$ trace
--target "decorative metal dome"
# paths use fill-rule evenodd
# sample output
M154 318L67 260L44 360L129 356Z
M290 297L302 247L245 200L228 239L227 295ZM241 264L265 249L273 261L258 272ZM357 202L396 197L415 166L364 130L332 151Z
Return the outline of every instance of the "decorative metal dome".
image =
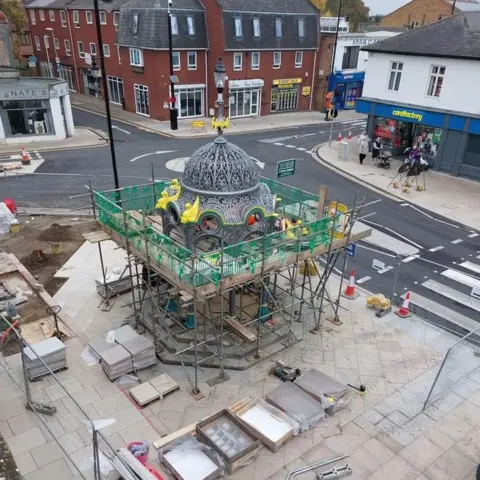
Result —
M259 188L258 172L256 164L244 150L228 141L221 135L213 141L195 151L186 163L181 183L186 190L202 194L215 195L236 195L253 191Z

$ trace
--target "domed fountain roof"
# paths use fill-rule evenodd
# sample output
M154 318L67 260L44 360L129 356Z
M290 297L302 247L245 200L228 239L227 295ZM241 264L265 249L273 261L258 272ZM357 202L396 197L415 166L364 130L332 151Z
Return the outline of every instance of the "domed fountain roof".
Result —
M195 151L186 163L182 179L183 186L188 190L203 194L217 195L228 194L236 194L253 191L258 188L259 182L256 164L246 152L237 146L226 141L223 136L219 136L213 141Z

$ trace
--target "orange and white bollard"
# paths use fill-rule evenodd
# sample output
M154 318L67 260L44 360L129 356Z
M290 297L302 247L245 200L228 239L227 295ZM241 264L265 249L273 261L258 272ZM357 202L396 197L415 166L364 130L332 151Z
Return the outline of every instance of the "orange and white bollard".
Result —
M348 134L347 139L348 140L352 139L352 134L351 129Z
M342 134L340 131L338 135L337 141L340 142L342 141Z
M31 162L30 158L24 146L21 149L21 158L22 156L21 163L24 165L29 165Z
M348 285L342 295L344 297L348 299L354 299L358 297L360 295L356 292L355 279L355 269L353 269L350 273Z
M410 292L407 292L404 299L401 307L395 311L396 315L397 315L402 318L406 318L411 316L411 314L409 311L410 296Z

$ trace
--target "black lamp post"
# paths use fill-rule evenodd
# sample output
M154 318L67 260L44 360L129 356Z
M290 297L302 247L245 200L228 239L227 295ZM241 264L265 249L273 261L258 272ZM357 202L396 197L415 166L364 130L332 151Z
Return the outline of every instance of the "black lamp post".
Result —
M228 119L225 119L224 112L224 104L223 93L225 85L226 74L226 70L221 57L217 61L216 66L214 72L214 79L217 90L218 96L217 98L218 114L214 125L217 129L219 134L223 134L223 129L228 126Z
M171 96L170 101L170 122L171 130L178 130L178 111L176 107L175 86L174 78L173 59L173 49L172 26L172 15L170 9L174 0L168 0L168 32L169 52L170 74L170 92Z
M335 64L335 59L337 48L338 39L339 31L340 19L342 10L342 6L343 0L339 0L339 4L337 20L335 38L334 44L334 48L332 60L330 76L333 76Z

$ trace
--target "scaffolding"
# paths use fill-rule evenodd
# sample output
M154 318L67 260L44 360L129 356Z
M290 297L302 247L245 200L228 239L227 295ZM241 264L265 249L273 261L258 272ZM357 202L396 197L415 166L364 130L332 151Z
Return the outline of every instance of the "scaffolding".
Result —
M153 338L158 358L164 363L182 365L192 388L193 395L201 397L197 372L206 368L219 369L218 376L207 381L212 385L229 379L225 370L244 370L302 340L306 332L302 316L308 310L314 317L313 333L322 332L323 314L330 304L335 314L329 320L339 325L340 289L336 299L331 298L326 287L329 278L342 253L346 255L347 246L370 235L370 230L352 232L352 228L360 210L368 205L357 200L346 210L340 211L338 201L327 206L327 189L321 186L318 196L267 178L260 178L281 201L277 203L276 212L280 218L295 219L293 227L232 245L222 245L213 251L193 252L175 240L163 234L162 222L154 208L162 192L172 184L169 180L156 181L153 177L151 183L106 191L90 191L95 216L103 230L97 239L101 256L101 242L110 238L127 251L127 270L131 280L132 301L127 304L133 309L131 323L138 330L146 330Z

